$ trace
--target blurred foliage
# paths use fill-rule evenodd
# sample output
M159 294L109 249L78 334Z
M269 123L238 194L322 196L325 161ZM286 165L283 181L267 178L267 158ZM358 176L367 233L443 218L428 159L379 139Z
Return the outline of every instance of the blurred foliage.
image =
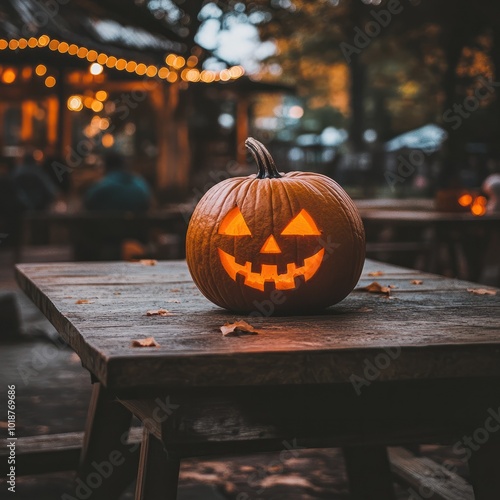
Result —
M479 108L456 131L443 118L443 113L473 93L483 78L500 80L500 3L489 0L442 0L438 2L426 0L340 0L254 0L242 2L218 2L224 16L236 10L258 26L262 39L275 41L277 52L261 67L261 76L270 79L280 79L295 85L310 111L331 107L337 109L350 129L352 141L360 143L362 131L373 127L382 140L429 122L438 123L448 129L456 149L467 140L493 141L500 131L497 95L492 92L480 102ZM369 36L365 48L355 44L356 34L376 29L372 24L378 22L380 30L376 36ZM391 8L396 11L382 27L377 19Z

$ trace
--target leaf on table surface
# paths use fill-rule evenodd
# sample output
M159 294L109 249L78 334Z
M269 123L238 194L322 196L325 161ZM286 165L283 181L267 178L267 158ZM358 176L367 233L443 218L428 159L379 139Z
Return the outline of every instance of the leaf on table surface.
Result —
M139 264L147 266L154 266L157 264L157 260L153 259L141 259L140 261L139 259Z
M255 335L259 333L253 326L242 320L240 320L233 323L226 323L220 327L221 333L222 331L223 336L232 336L251 335Z
M387 286L384 286L375 281L365 287L358 288L358 290L362 291L366 291L372 293L379 293L389 295L391 291L391 288Z
M385 273L382 271L376 271L368 273L368 276L372 277L376 277L383 276Z
M477 288L479 289L468 288L467 291L473 294L478 295L496 295L498 291L491 289Z
M132 340L131 344L129 345L132 347L160 347L160 346L153 337L146 337L148 338L137 340Z
M166 299L166 301L164 302L171 303L180 303L180 300L176 299Z
M411 284L416 285L421 285L423 284L423 280L420 280L416 279L411 281Z
M146 316L174 316L175 314L165 309L159 309L157 310L149 310L146 312Z
M76 301L75 304L90 304L94 303L94 301L87 299L80 299Z

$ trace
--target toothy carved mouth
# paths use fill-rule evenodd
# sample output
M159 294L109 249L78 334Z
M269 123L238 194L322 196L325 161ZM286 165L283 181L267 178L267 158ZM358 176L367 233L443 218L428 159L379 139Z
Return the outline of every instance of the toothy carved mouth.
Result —
M260 273L252 272L251 269L252 264L248 261L243 265L238 264L233 256L225 252L219 248L218 250L221 262L228 275L235 281L238 273L245 277L244 285L263 291L265 282L271 282L275 284L275 288L279 290L287 290L296 288L295 282L295 278L301 276L307 281L312 278L319 268L323 259L324 253L324 249L322 249L310 257L304 259L304 265L298 268L295 263L287 263L287 273L278 274L277 265L262 264Z

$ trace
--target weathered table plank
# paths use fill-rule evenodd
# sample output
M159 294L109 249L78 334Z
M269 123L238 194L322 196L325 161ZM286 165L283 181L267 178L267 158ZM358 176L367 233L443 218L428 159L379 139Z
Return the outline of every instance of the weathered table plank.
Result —
M114 389L180 386L228 386L320 383L346 383L354 373L362 376L367 362L388 348L397 354L388 367L380 372L378 380L391 380L491 376L500 376L500 295L474 295L466 290L477 285L379 263L367 261L358 287L377 281L384 285L394 285L390 297L356 290L342 302L315 316L265 317L269 303L258 304L254 316L239 315L222 310L205 299L194 286L184 262L169 262L147 267L138 263L120 263L22 264L17 267L17 278L21 287L40 308L81 358L83 363L104 385ZM219 329L221 325L236 318L246 319L260 331L259 336L223 337ZM130 348L131 340L154 336L160 348ZM174 314L166 317L145 316L147 310L166 308ZM369 276L376 271L384 272L382 276ZM422 280L422 285L413 284L412 280ZM76 303L83 298L90 303Z

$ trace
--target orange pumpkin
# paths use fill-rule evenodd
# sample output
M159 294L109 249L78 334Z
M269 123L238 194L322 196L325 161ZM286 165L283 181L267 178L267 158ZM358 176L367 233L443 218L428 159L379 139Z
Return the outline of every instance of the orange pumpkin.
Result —
M321 174L297 172L279 173L269 152L260 142L250 138L245 142L260 169L257 175L227 179L212 187L197 204L189 224L186 242L186 254L188 266L194 281L202 293L214 303L229 310L267 315L315 312L338 302L350 293L358 281L364 261L365 249L364 229L357 210L347 193L332 179Z

